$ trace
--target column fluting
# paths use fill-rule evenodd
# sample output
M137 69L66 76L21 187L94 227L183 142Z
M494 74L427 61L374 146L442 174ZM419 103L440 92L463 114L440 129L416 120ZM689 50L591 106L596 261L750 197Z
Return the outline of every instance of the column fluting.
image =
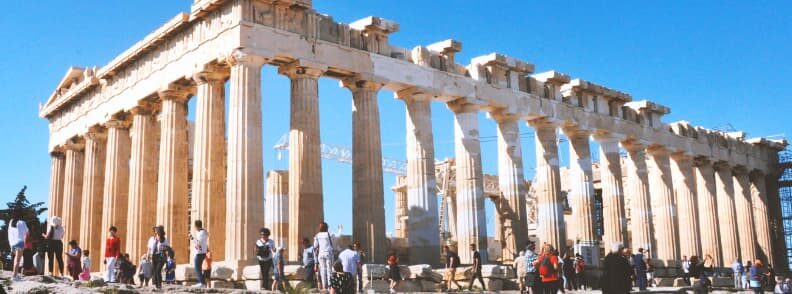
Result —
M712 163L708 159L701 157L694 158L694 168L698 209L701 250L702 257L711 256L716 267L720 267L724 265L722 258L720 243L720 237L719 222L716 186L715 173Z
M720 232L723 266L729 266L736 260L740 258L740 248L737 225L736 210L734 200L734 191L731 167L727 164L723 162L719 162L714 165L718 214L718 227Z
M648 171L650 182L650 197L652 204L652 210L654 217L653 221L655 245L653 249L656 263L660 265L658 275L675 276L679 257L679 248L676 216L677 214L674 199L673 183L670 166L670 154L668 150L662 147L652 146L646 151L649 154L647 162Z
M754 222L758 247L757 257L773 265L773 253L772 236L768 216L767 189L766 191L765 174L758 170L750 173L751 189L751 202L753 209Z
M623 182L622 177L621 159L619 151L619 139L605 134L595 136L600 146L599 150L600 154L600 164L599 168L602 193L603 224L604 228L603 240L606 248L610 248L615 243L620 243L627 247L627 220L625 215Z
M679 250L680 255L689 256L697 256L701 257L701 246L699 230L698 213L696 209L696 188L695 177L693 169L693 159L689 155L680 153L674 153L671 157L671 174L678 213Z
M563 201L561 193L561 181L559 167L557 126L542 120L530 122L535 131L536 165L536 175L535 190L537 198L538 220L537 234L539 241L548 243L559 250L566 247L567 236L565 227Z
M733 169L734 193L737 225L740 247L740 255L745 263L746 261L753 260L758 257L756 250L757 244L754 223L754 219L752 203L751 182L749 176L748 171L741 167Z
M160 127L152 108L148 107L135 107L130 111L132 116L129 170L129 179L127 220L126 249L133 261L139 261L141 255L146 253L148 240L152 235L152 227L157 225L156 220L157 210L157 189L159 154L159 141Z
M71 240L79 240L81 230L80 228L81 222L80 216L82 212L82 196L84 168L84 143L81 138L77 140L73 140L65 145L65 153L66 161L65 168L62 221L64 229L64 242L68 242Z
M652 216L649 185L649 179L646 162L646 151L645 146L638 144L625 144L625 148L628 152L627 167L627 194L630 198L630 217L631 247L636 251L638 248L651 249L653 240L652 231Z
M83 250L89 250L98 254L101 252L102 245L101 245L104 235L100 233L102 225L102 215L104 198L103 197L105 173L106 145L106 133L102 128L94 127L85 136L85 150L83 183L81 223L81 228L80 237L78 243ZM91 271L98 271L100 268L100 263L96 263L91 266Z

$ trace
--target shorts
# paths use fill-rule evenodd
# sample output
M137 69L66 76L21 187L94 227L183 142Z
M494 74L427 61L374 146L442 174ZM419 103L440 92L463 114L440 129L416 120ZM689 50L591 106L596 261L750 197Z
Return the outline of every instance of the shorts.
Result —
M23 241L19 241L18 243L12 245L11 248L13 250L24 250L24 243Z
M525 286L528 287L532 287L537 284L537 279L538 277L536 273L534 272L527 272L525 276Z
M281 276L279 272L275 271L274 273L273 271L273 278L275 281L279 281L281 280Z

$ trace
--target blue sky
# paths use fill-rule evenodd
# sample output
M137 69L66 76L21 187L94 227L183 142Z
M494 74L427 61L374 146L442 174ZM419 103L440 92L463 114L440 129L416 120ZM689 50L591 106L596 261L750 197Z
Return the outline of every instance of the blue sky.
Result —
M673 112L664 119L671 122L684 119L705 127L720 127L729 124L754 136L782 134L792 135L789 112L792 108L792 49L792 1L505 1L419 1L315 0L315 9L347 23L373 14L401 23L401 30L391 36L392 44L409 48L451 38L461 41L465 47L456 60L465 65L473 57L496 51L534 63L538 72L552 69L630 93L637 99L649 99L670 107ZM46 201L49 188L48 134L46 121L37 117L38 104L45 101L70 65L84 66L103 65L179 12L189 10L190 0L142 1L13 1L4 5L5 13L0 19L0 86L3 105L0 109L0 185L0 202L9 202L23 185L29 185L28 194L33 201ZM286 158L279 160L271 147L288 129L288 79L278 75L273 67L265 67L263 76L264 162L266 170L287 168ZM320 83L321 136L324 143L351 145L351 95L334 80L322 79ZM332 228L341 223L349 233L351 228L351 166L325 161L323 165L326 214ZM404 159L404 107L389 91L380 94L383 153L387 157ZM437 158L453 156L452 117L444 105L434 104L432 109ZM497 164L494 138L496 126L481 114L481 129L485 173L497 173ZM393 175L385 174L387 232L393 229L392 194ZM533 176L534 154L533 140L528 136L523 143L527 179ZM523 124L522 132L531 131Z

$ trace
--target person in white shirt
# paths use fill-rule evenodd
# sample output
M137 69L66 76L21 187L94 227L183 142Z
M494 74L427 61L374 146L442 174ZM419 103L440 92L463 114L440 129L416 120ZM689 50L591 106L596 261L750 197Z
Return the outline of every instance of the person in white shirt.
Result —
M338 258L341 263L343 267L343 271L350 274L353 277L356 277L358 272L358 267L360 263L360 256L357 251L354 250L352 244L346 249L339 254ZM353 278L353 284L355 284L355 279ZM356 289L358 287L353 287Z
M63 251L64 245L62 241L65 231L62 225L62 218L53 215L51 222L52 224L48 229L47 233L42 235L46 240L47 244L47 248L46 252L49 274L54 276L54 261L57 259L59 271L62 277L64 274L64 270Z
M260 290L269 290L272 284L270 280L271 277L270 272L273 266L273 262L272 258L277 249L274 244L273 240L269 239L270 231L267 227L260 230L260 238L255 242L256 252L256 257L259 265L260 273Z
M158 289L160 289L162 285L162 269L167 260L165 252L171 250L169 242L164 231L164 227L162 225L153 227L153 231L154 235L149 239L147 247L147 254L153 261L154 270L153 279L154 286Z
M198 278L198 283L192 287L195 288L204 288L206 284L203 274L202 270L202 266L203 262L206 257L208 246L208 234L204 228L201 220L194 220L194 226L197 232L196 232L195 236L189 235L194 245L195 253L194 260L194 269Z
M321 286L325 289L330 289L329 280L332 274L333 264L333 255L334 257L333 249L332 238L328 231L328 227L327 223L323 222L319 224L319 233L316 234L314 238L314 245L313 247L316 252L315 254L318 258L320 278L322 284Z
M8 238L9 244L14 255L12 271L12 278L16 281L21 280L22 268L21 264L22 262L24 246L24 241L26 236L29 232L25 221L21 220L21 217L17 215L12 218L8 227Z

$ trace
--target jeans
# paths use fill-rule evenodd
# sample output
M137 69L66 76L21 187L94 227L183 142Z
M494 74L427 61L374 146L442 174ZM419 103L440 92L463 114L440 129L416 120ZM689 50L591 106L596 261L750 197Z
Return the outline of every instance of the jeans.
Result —
M332 274L332 264L333 260L332 256L326 256L320 255L318 259L319 261L319 269L320 279L322 283L322 287L325 289L329 289L329 281Z
M117 257L105 257L106 262L105 281L113 283L117 282L116 279L115 265L116 263Z
M742 288L742 277L741 273L733 273L734 287L735 289L739 289Z
M265 290L270 290L271 285L272 285L271 281L271 277L270 270L272 269L273 263L272 258L264 261L260 260L258 262L260 270L260 289Z
M646 272L647 271L638 269L636 270L635 271L636 279L636 283L640 291L641 290L646 290L647 288L647 277Z
M59 268L59 272L63 275L64 271L63 252L63 244L62 240L49 240L49 247L47 251L47 255L49 272L51 275L55 272L53 271L54 265L54 261L57 260Z
M474 270L471 279L469 286L469 290L472 290L474 282L478 277L478 279L482 286L482 290L486 290L486 288L485 284L483 280L482 273L480 269L476 269L478 270Z
M312 289L313 287L314 289L316 280L314 274L315 263L311 263L303 266L304 271L304 275L305 281L307 281L311 286Z
M202 268L202 264L205 258L206 258L206 254L204 253L199 253L201 254L196 254L194 258L194 269L196 273L198 279L198 283L202 285L206 284L203 274Z
M153 258L153 278L152 278L154 286L159 289L162 285L162 270L165 264L165 260L161 255L157 254L155 254Z

